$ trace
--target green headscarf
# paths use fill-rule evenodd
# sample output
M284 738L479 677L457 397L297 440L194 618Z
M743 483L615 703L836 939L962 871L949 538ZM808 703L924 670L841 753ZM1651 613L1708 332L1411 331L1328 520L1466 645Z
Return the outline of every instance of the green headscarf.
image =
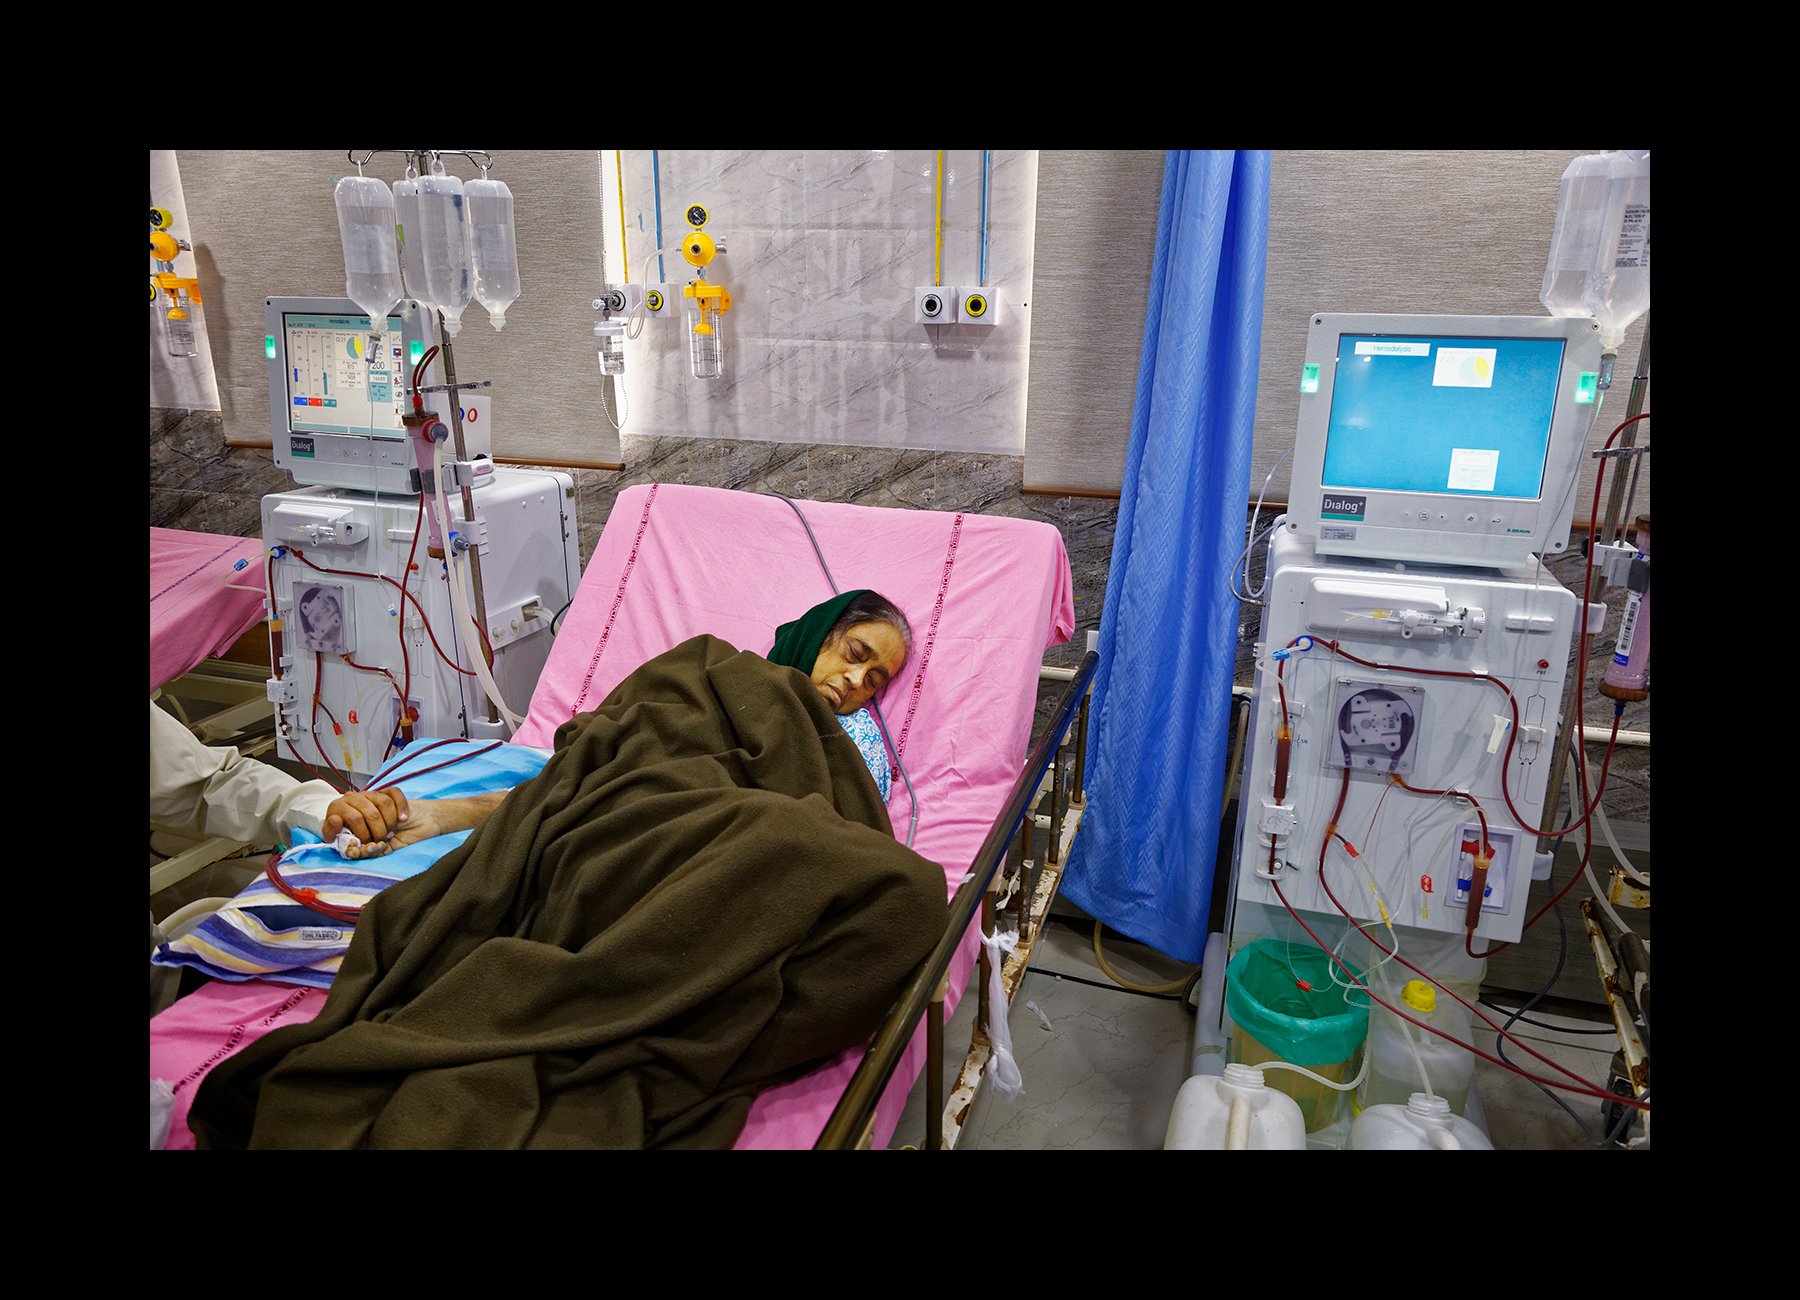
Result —
M796 669L809 676L819 652L829 631L852 601L866 593L868 589L859 589L844 592L810 609L798 619L778 626L773 646L766 656L770 662Z

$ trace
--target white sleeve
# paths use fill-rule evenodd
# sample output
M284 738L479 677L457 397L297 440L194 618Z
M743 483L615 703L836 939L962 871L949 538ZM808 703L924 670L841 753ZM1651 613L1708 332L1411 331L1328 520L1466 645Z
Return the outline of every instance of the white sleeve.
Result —
M288 843L296 827L320 834L325 811L338 792L321 779L301 783L279 769L240 754L234 747L208 747L153 701L150 705L150 817L172 827L254 844Z

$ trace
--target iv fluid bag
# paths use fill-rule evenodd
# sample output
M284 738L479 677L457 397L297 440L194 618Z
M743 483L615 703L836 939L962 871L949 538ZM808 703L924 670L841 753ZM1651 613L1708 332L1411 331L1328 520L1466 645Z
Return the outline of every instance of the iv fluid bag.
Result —
M426 292L421 251L422 241L419 200L419 181L409 167L407 176L393 185L401 268L407 293L430 309L436 307Z
M1582 302L1589 270L1597 254L1600 226L1606 203L1608 160L1607 154L1590 154L1575 158L1562 175L1558 208L1540 300L1553 317L1585 317L1591 315Z
M455 336L461 329L460 317L471 298L473 283L469 227L464 186L460 178L439 171L420 178L418 199L421 242L420 254L427 299L443 314L445 334Z
M1579 156L1566 169L1561 182L1558 211L1540 298L1552 317L1591 317L1600 324L1604 349L1617 350L1627 328L1649 305L1649 150L1624 150Z
M1625 330L1650 304L1650 152L1646 150L1619 150L1609 156L1607 199L1601 222L1599 256L1584 293L1584 303L1601 326L1603 347L1613 350L1622 342Z
M471 245L475 297L488 312L495 330L503 330L506 310L519 297L520 285L516 254L513 195L505 183L483 177L466 183L464 187L471 233Z
M395 235L395 207L393 195L386 183L375 177L358 175L341 178L334 190L346 271L346 295L369 314L372 329L383 331L388 314L398 305L404 294Z

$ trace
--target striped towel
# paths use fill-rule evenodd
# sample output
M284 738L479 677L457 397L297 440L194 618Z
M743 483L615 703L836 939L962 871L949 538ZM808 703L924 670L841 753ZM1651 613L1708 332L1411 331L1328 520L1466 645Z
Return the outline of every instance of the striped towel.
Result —
M354 934L354 922L337 920L293 901L277 889L265 873L185 935L161 945L151 959L155 965L194 968L215 979L237 982L257 979L320 988L330 987ZM419 739L369 784L396 783L409 800L455 797L510 788L542 771L549 751L519 745L457 740L422 752L431 742ZM280 874L292 889L313 888L323 902L346 908L360 908L390 884L422 872L466 840L472 832L466 830L416 843L369 861L349 861L309 832L296 831L295 844L278 859ZM458 759L440 770L421 770Z

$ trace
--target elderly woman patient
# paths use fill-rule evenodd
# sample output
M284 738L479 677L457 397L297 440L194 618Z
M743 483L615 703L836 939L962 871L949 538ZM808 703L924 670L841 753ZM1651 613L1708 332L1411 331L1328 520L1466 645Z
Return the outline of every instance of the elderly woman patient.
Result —
M907 618L892 602L871 590L847 591L806 611L800 618L779 627L768 661L804 672L862 754L885 803L891 792L891 770L886 747L867 703L897 676L912 651L912 632ZM350 793L341 799L361 813L361 821L345 819L359 843L348 843L343 852L352 859L372 858L431 837L479 826L509 792L501 791L458 798L409 801L397 787L379 791Z
M201 1147L730 1147L757 1093L866 1043L906 980L940 940L949 919L944 870L895 840L887 810L888 756L865 706L903 670L912 637L904 615L877 593L849 591L782 625L766 657L699 635L628 674L597 708L562 723L543 771L506 792L407 804L397 790L366 793L349 856L370 858L451 830L475 829L427 870L384 888L363 911L318 1019L276 1031L220 1064L200 1086L188 1121Z

